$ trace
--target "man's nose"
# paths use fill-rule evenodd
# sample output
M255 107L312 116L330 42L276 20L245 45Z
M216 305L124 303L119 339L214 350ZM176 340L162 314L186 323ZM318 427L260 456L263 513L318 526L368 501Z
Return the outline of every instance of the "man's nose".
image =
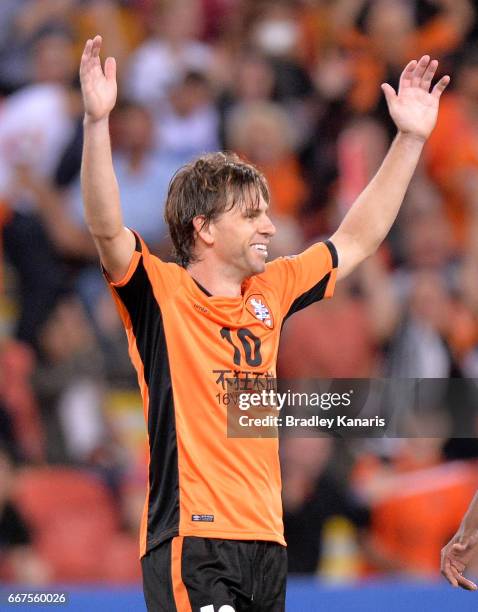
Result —
M266 234L271 237L276 233L276 229L275 226L270 218L271 217L266 216L261 228L261 233Z

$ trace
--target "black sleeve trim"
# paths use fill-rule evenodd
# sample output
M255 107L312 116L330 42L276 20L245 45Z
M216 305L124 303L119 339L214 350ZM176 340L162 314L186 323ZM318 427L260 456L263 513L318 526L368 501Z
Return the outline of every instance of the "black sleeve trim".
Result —
M331 273L329 272L314 286L294 300L284 318L284 322L291 315L315 302L320 301L324 297L328 283L330 279Z
M141 242L139 236L135 231L130 229L132 232L135 238L135 251L142 253L142 247Z
M284 318L284 322L291 315L315 302L319 301L323 299L332 273L329 272L314 286L294 300ZM330 240L326 240L324 243L328 249L331 255L333 269L337 268L338 264L338 255L334 244Z
M328 248L332 258L332 266L334 269L338 267L338 254L335 246L330 240L326 240L324 243L327 247Z
M140 239L138 235L134 230L130 230L133 234L135 238L135 252L143 253L142 252L142 247ZM102 274L104 275L108 282L110 282L110 279L106 270L100 260L100 266Z

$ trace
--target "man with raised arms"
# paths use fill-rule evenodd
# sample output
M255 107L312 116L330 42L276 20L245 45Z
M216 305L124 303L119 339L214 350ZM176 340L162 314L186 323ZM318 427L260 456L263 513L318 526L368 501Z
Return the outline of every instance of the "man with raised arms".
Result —
M128 336L130 356L136 369L143 399L150 451L147 492L140 532L140 551L147 610L188 612L281 611L285 607L286 551L283 533L278 439L272 438L228 439L224 402L225 381L232 377L240 384L275 375L280 332L284 319L315 301L332 296L336 278L344 277L379 247L396 217L424 145L436 122L440 96L450 80L447 75L431 86L439 62L426 55L404 67L397 92L388 84L381 85L393 120L398 133L379 170L329 240L315 244L294 258L279 258L267 264L268 246L276 230L269 216L269 191L262 173L233 154L208 154L178 170L171 182L164 211L178 263L166 263L151 254L140 235L123 225L119 191L112 162L108 121L117 96L115 59L107 57L103 69L100 60L101 36L87 41L81 61L80 75L85 109L82 183L85 217Z

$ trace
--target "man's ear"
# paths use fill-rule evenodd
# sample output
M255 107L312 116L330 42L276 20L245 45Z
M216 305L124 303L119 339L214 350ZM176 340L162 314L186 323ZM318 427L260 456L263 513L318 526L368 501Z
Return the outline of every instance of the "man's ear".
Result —
M211 246L214 242L214 238L213 233L211 230L211 222L207 222L203 215L199 215L193 218L193 224L195 231L196 236L204 242L207 246Z

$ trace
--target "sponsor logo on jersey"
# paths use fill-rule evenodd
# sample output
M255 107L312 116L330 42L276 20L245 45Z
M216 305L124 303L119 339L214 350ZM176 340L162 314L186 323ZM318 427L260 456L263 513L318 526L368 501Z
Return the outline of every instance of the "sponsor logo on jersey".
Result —
M200 312L204 314L206 314L208 313L208 309L205 307L197 303L194 303L193 307Z
M256 318L260 321L268 328L273 328L274 323L272 315L270 310L263 296L259 294L254 294L248 298L247 303L247 308L250 313Z
M193 514L192 517L192 521L195 522L214 522L214 515L206 514Z

